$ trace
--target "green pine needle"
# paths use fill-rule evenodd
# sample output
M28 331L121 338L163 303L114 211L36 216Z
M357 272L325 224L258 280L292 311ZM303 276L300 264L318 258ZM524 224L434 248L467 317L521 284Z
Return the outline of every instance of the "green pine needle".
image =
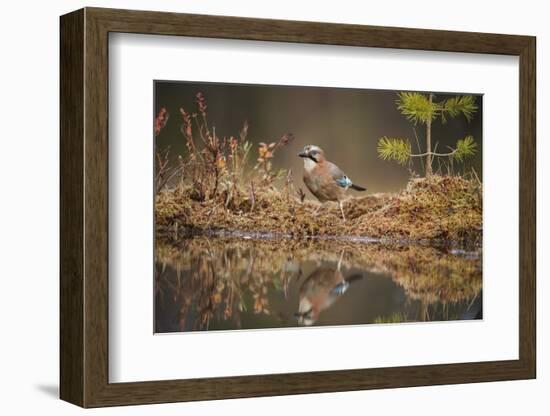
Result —
M463 139L458 140L456 146L456 151L453 156L457 160L461 162L465 159L472 156L476 153L477 144L474 142L474 138L472 136L468 136Z
M444 101L445 102L440 103L440 109L442 121L444 124L446 121L446 116L448 115L452 117L455 117L461 114L470 122L478 108L478 107L475 103L475 98L469 94L464 96L457 96Z
M403 165L407 163L410 159L411 155L411 143L407 140L395 138L382 137L379 140L377 148L378 152L380 158L384 160L394 160Z
M416 125L418 122L425 124L429 121L433 120L437 115L438 111L438 104L429 102L429 97L423 94L414 92L402 92L398 93L397 108L408 120Z

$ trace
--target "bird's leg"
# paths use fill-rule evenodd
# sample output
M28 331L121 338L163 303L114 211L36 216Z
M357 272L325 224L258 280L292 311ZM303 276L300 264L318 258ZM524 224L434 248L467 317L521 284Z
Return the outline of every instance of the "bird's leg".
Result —
M320 201L319 203L315 209L313 213L314 216L316 216L323 205L322 201L321 203Z
M338 202L341 212L343 221L345 222L346 220L343 208L343 201L339 200Z
M341 252L341 253L337 266L337 271L340 272L343 259L345 252L344 248Z

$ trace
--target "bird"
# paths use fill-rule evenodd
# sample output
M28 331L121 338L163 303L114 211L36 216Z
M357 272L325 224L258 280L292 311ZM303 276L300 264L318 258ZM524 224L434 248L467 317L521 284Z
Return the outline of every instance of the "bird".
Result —
M306 186L313 195L322 203L329 201L333 201L338 203L342 216L343 221L346 221L343 206L343 201L346 191L350 188L359 191L366 191L367 188L354 184L351 180L339 167L330 161L326 160L324 152L321 148L315 145L306 145L298 156L304 159L304 171L303 180Z
M298 311L294 315L297 319L299 325L306 326L311 326L318 320L321 313L332 306L340 297L346 293L351 283L362 278L361 274L355 274L349 277L344 277L341 270L343 251L340 260L336 266L332 265L322 265L316 269L305 279L300 288L299 293L299 300Z

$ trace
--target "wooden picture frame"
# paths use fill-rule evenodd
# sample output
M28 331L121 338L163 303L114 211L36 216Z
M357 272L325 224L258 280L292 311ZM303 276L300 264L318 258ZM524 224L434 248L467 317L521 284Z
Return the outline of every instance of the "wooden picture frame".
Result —
M524 36L428 30L228 17L94 8L86 8L62 16L60 21L61 109L61 157L60 336L60 395L62 399L83 407L92 407L342 391L536 378L535 269L536 238L535 65L536 42L534 37ZM127 383L109 383L108 374L108 115L108 34L118 32L231 39L271 41L507 55L519 56L520 74L520 144L520 194L519 341L519 359L515 360L281 374Z

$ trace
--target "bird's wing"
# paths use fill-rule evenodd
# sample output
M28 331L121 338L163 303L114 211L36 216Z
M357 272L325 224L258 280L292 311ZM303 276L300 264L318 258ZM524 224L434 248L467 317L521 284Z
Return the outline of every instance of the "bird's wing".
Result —
M334 164L330 162L327 162L329 171L332 177L337 184L339 186L343 188L347 188L352 185L352 182L339 167Z
M347 290L349 286L350 285L348 281L344 280L340 282L337 285L331 289L330 293L334 295L339 296L343 295Z

